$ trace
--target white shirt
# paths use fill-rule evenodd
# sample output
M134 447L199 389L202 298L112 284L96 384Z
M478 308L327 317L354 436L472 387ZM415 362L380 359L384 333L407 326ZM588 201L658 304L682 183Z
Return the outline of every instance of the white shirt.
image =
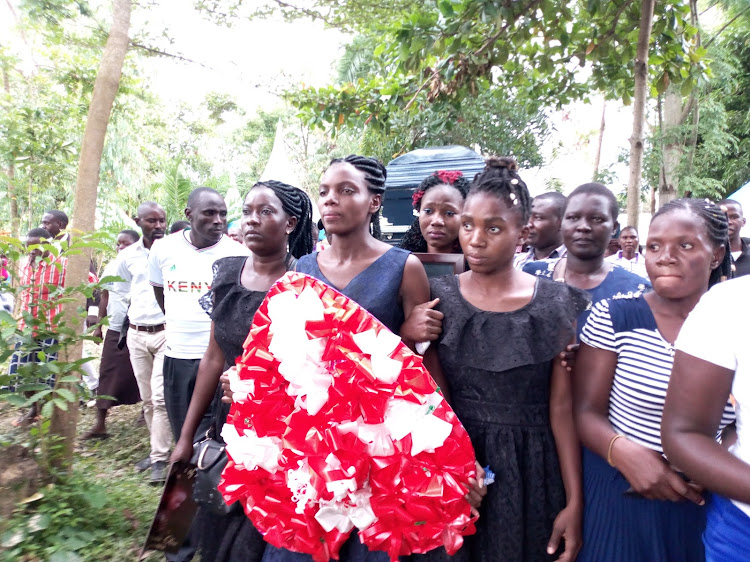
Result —
M148 263L149 251L144 245L142 236L137 242L122 250L119 254L117 260L118 266L115 274L124 279L129 286L125 291L128 295L130 305L128 313L130 323L136 325L150 326L159 325L165 323L165 317L154 296L153 288L149 282L149 267Z
M690 355L735 372L731 391L735 401L737 440L729 451L747 464L750 472L750 419L744 420L744 408L750 408L750 347L748 343L748 319L750 315L750 276L744 276L720 284L714 287L704 295L685 321L675 344L676 348ZM736 506L750 516L750 505L733 501Z
M120 282L108 282L104 286L108 292L107 313L109 320L109 329L119 332L122 328L126 316L128 312L128 296L129 284ZM102 279L108 277L117 277L118 260L114 260L107 265L102 274Z
M636 251L634 257L629 260L622 256L622 250L606 258L604 260L624 268L646 279L649 279L646 269L644 256Z
M220 258L232 256L248 256L251 252L243 245L238 243L227 236L223 236L217 243L206 248L198 249L191 243L188 230L167 236L153 245L149 260L149 273L151 285L164 288L164 301L166 313L166 356L178 359L197 359L202 357L209 343L211 319L199 303L199 299L210 290L213 279L213 263Z

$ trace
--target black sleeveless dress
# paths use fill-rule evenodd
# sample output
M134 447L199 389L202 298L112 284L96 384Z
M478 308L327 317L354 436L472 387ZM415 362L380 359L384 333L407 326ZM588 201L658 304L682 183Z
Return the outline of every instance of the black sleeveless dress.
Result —
M214 278L211 291L201 299L201 304L213 321L214 337L225 357L225 370L234 365L241 354L255 314L266 296L267 291L251 291L241 285L240 280L245 261L249 258L243 256L221 258L214 263ZM221 516L199 512L201 517L200 526L202 530L200 540L201 558L214 562L258 562L262 557L267 544L242 509L236 508L228 516ZM221 441L221 431L231 407L221 401L222 391L220 385L212 403L215 439Z
M557 453L549 419L550 383L553 360L575 336L575 322L579 313L587 307L588 299L584 292L566 285L538 280L532 300L522 308L509 312L491 312L478 309L465 300L460 292L457 275L430 279L431 298L440 298L438 309L444 313L443 331L438 342L438 356L450 388L453 409L469 434L480 465L489 466L496 476L481 505L476 534L465 538L464 546L451 558L443 548L410 558L418 561L457 560L470 562L539 561L553 559L545 552L555 518L566 502Z

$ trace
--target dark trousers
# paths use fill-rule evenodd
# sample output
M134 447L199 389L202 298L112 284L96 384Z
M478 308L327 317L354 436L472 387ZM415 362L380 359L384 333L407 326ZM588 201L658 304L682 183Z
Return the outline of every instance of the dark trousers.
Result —
M177 359L165 355L163 367L165 405L170 425L175 441L179 440L195 385L200 359ZM194 440L203 436L212 423L210 409L204 415L195 433Z
M175 441L179 440L195 385L200 359L177 359L165 355L163 364L164 392L165 405L170 425ZM198 512L184 541L177 553L165 555L168 562L185 562L191 560L198 548L202 515L200 506ZM203 417L194 436L194 441L206 433L212 422L210 409Z

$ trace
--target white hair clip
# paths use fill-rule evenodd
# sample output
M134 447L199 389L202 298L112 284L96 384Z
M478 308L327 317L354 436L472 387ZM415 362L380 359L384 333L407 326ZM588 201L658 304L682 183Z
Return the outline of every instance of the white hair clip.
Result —
M518 184L518 179L514 179L516 178L512 179L511 178L510 183L511 185L515 185Z

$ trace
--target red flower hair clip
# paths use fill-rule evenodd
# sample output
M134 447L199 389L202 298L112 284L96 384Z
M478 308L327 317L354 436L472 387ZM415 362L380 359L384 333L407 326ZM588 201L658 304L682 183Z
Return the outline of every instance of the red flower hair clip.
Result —
M417 209L419 204L425 193L425 190L414 191L412 198L413 206L416 210Z
M460 171L453 171L441 170L436 172L439 179L449 185L454 184L458 179L463 177L463 173Z

